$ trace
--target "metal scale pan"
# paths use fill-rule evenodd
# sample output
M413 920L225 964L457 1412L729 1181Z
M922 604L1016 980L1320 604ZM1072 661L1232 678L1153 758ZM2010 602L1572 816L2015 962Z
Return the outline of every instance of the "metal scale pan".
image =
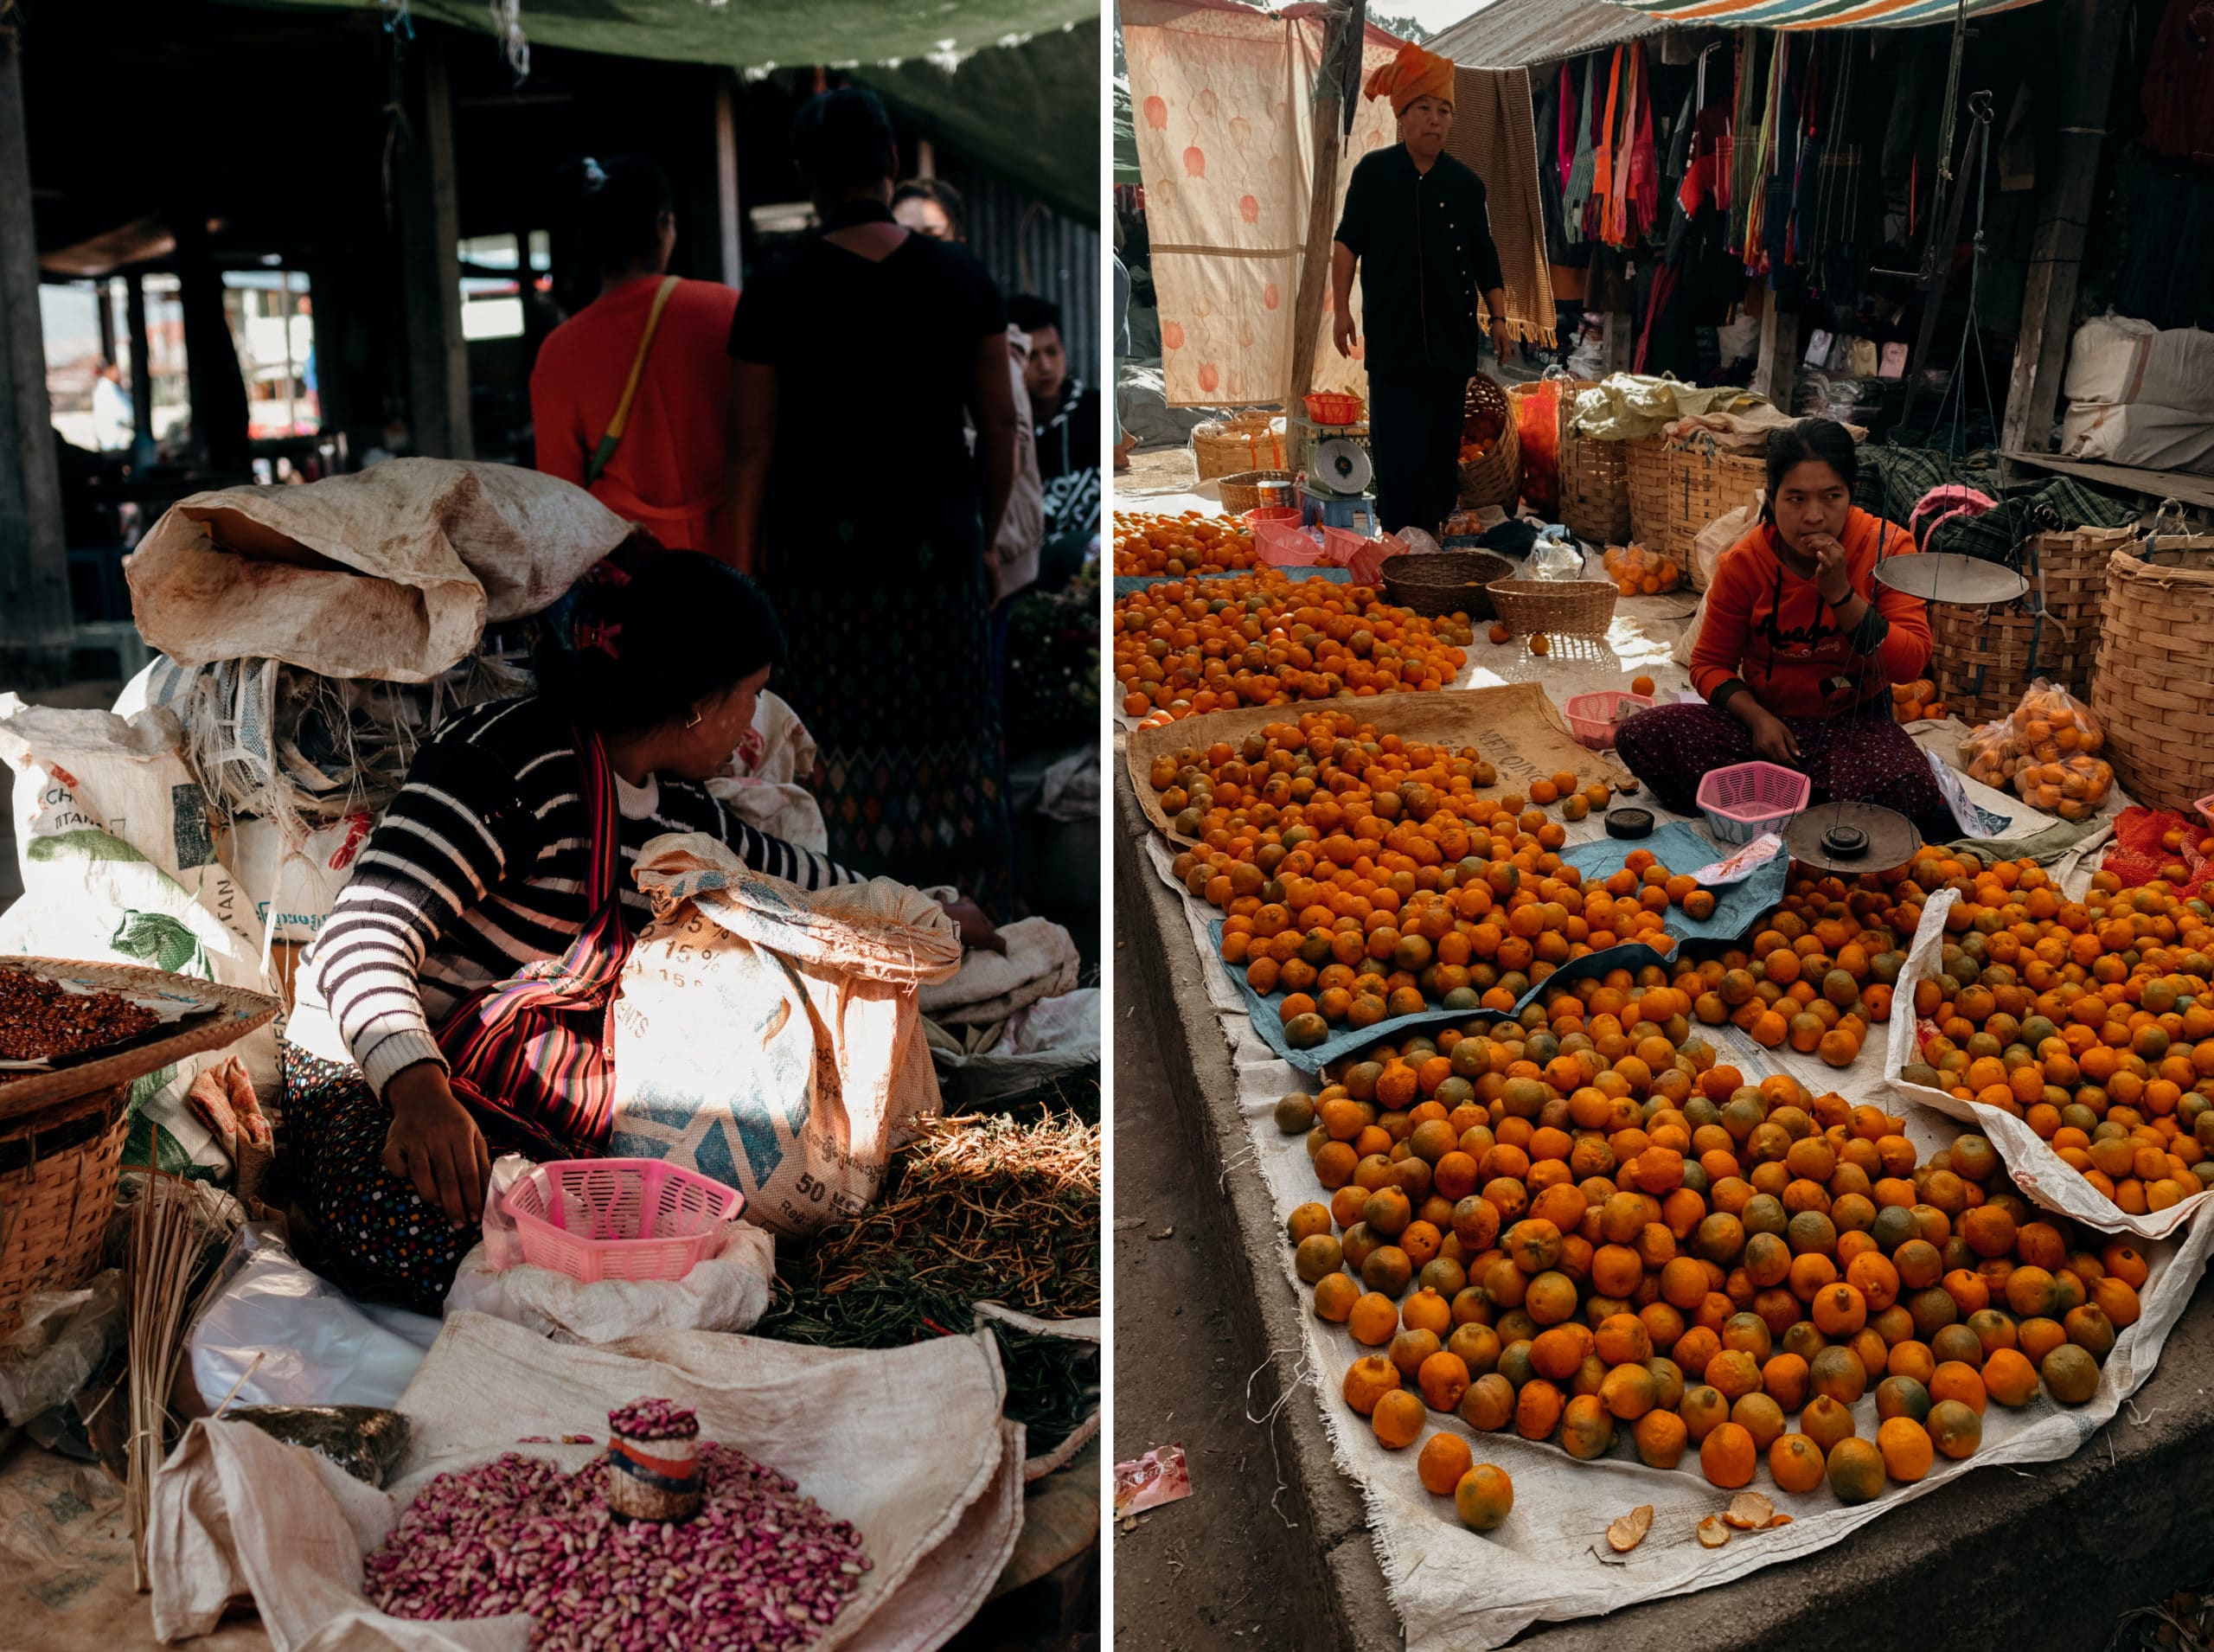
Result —
M2026 580L2018 571L1999 563L1953 553L1923 553L1885 557L1878 562L1873 577L1884 586L1923 600L1951 605L1985 606L2010 603L2022 596L2029 587Z

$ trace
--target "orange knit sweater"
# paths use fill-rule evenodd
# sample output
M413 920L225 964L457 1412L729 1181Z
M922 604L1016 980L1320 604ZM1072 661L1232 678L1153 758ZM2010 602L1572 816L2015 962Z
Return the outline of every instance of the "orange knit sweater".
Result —
M1930 658L1932 641L1923 601L1877 584L1872 574L1878 555L1912 554L1916 547L1907 531L1854 507L1840 537L1846 550L1852 589L1871 599L1890 624L1888 632L1866 660L1856 653L1812 579L1796 576L1777 558L1771 527L1763 523L1724 553L1705 597L1705 615L1688 674L1696 690L1708 699L1731 677L1742 677L1763 707L1783 718L1819 718L1835 714L1884 695L1893 683L1919 677Z

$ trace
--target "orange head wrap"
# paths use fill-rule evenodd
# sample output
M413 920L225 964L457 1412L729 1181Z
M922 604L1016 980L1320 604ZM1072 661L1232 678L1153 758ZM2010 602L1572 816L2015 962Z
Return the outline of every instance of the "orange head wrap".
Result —
M1395 115L1402 115L1411 103L1421 97L1436 97L1450 106L1454 98L1455 67L1450 60L1432 53L1412 42L1406 42L1392 61L1374 70L1365 82L1364 95L1369 99L1389 95Z

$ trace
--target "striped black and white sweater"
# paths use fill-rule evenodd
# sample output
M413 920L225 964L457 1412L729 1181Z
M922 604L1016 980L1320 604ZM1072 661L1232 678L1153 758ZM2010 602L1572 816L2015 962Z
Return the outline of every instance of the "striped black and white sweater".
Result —
M566 951L588 920L591 829L582 792L582 763L567 726L534 696L476 708L447 724L419 753L401 791L369 838L328 920L302 963L287 1038L314 1056L357 1065L375 1092L406 1066L441 1059L432 1031L470 991ZM723 842L750 868L811 890L862 879L825 858L756 830L698 784L653 778L639 789L617 778L621 902L633 933L644 927L651 909L629 874L644 843L662 834L705 833Z

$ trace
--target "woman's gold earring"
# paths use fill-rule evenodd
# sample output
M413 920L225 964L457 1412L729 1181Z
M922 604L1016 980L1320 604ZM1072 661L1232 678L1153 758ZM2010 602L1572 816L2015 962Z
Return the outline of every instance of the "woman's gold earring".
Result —
M700 725L701 719L700 713L694 708L682 727L687 731L695 728Z

